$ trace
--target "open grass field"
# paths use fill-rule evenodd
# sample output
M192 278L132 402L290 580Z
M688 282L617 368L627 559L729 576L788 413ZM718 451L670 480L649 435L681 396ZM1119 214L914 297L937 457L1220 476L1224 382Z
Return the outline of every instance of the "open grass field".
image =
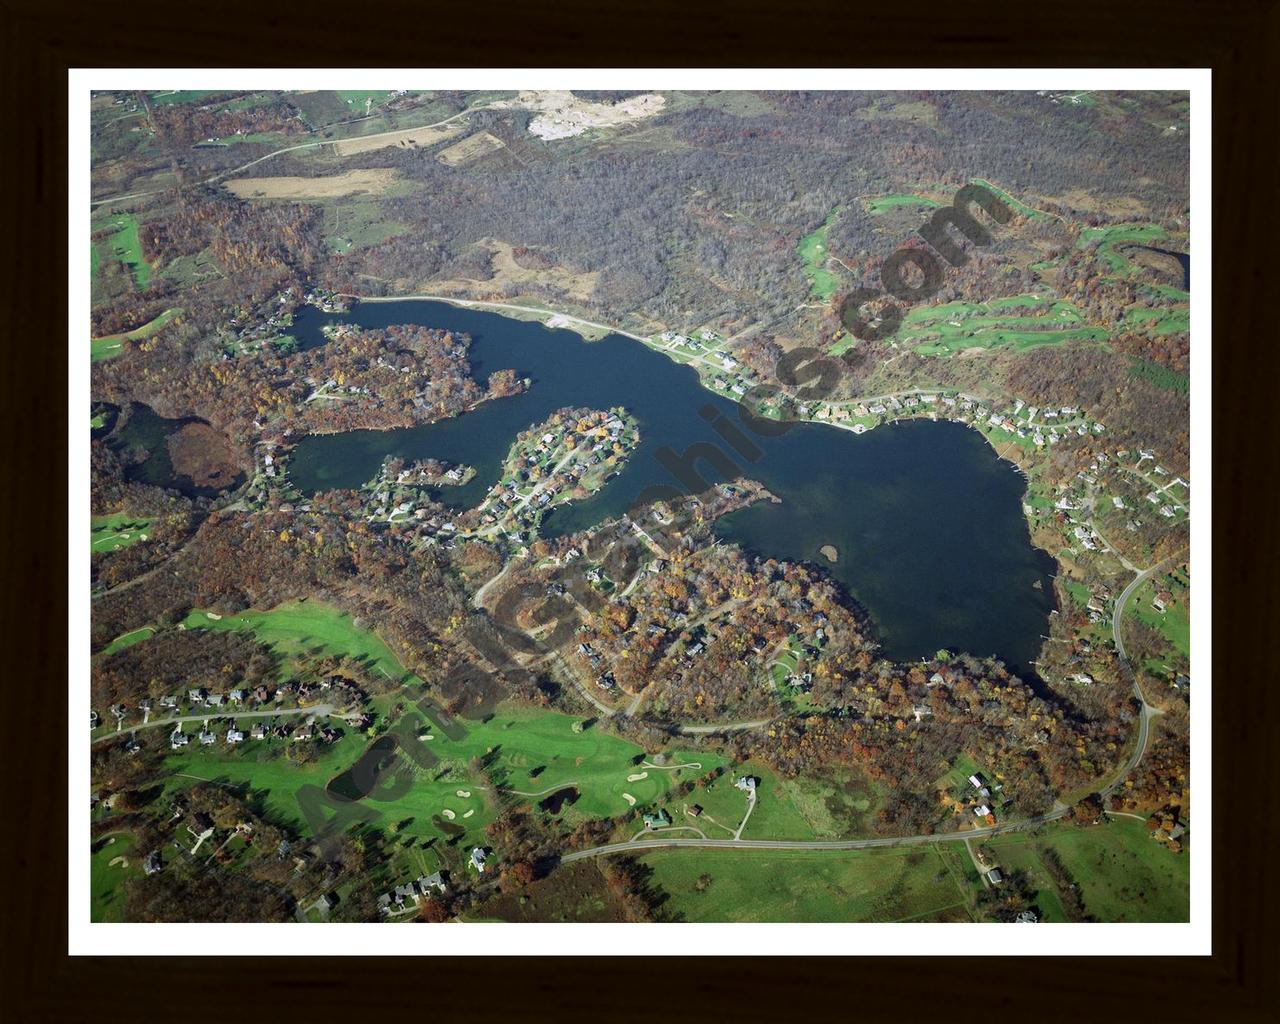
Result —
M363 114L386 103L395 93L390 90L336 90L337 94L345 101L353 112Z
M505 143L487 131L480 131L440 151L437 155L437 159L448 166L455 167L473 162L492 152L505 148Z
M461 134L466 128L465 118L447 125L413 128L336 140L332 144L337 155L349 156L393 146L405 148L423 148L432 146Z
M839 280L835 274L827 268L828 254L826 244L830 226L839 211L837 207L818 229L801 239L797 247L797 252L804 264L805 272L811 283L811 296L826 303L838 288Z
M659 885L671 896L664 908L691 922L882 922L940 920L969 921L968 894L935 848L893 850L819 851L660 850L647 854L640 860L653 870L652 883Z
M260 641L274 648L278 654L288 658L303 653L351 656L364 664L369 671L397 681L407 681L413 678L383 641L372 631L359 627L350 616L329 605L311 599L299 602L290 602L267 611L250 611L214 619L209 612L198 610L192 612L184 622L187 628L252 630Z
M178 309L171 309L164 312L148 323L132 331L90 340L91 361L95 362L117 356L122 349L124 340L142 340L152 336L182 311Z
M95 516L91 518L91 551L96 552L114 551L146 539L151 519L137 517L124 513L117 513L104 516Z
M386 191L398 179L398 172L391 168L369 168L348 171L342 174L313 177L290 177L237 178L226 181L226 187L240 199L299 200L332 198L360 193L378 195Z
M1002 862L1006 862L1006 849L1036 843L1055 850L1075 882L1079 885L1086 913L1101 922L1154 922L1189 920L1189 895L1190 853L1175 854L1149 837L1145 823L1133 818L1116 816L1106 824L1082 828L1071 825L1051 825L1042 836L1034 839L1022 834L1008 834L988 841ZM1009 851L1009 858L1025 856Z

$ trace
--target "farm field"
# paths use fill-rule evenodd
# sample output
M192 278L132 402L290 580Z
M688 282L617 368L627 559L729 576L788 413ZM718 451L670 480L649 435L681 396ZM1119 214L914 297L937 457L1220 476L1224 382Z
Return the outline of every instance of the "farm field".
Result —
M331 198L359 193L377 195L386 191L398 178L398 172L391 168L370 168L348 171L342 174L312 177L295 177L237 178L226 181L225 185L236 196L247 199L297 200Z
M665 908L690 922L739 921L776 922L881 922L939 920L969 921L968 895L935 848L886 850L751 852L713 849L652 851L640 860L653 870L652 882L671 895Z
M96 552L114 551L146 539L151 520L122 513L117 513L104 516L95 516L91 518L91 551Z

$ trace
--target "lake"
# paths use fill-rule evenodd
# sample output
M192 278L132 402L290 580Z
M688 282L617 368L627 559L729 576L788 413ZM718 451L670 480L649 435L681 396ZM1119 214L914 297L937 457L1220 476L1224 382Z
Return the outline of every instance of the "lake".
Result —
M1021 507L1026 481L976 431L957 423L913 421L878 428L862 435L818 423L796 423L782 437L751 436L760 457L748 462L719 438L710 422L717 414L740 426L736 405L702 388L694 371L630 339L615 335L589 344L572 332L443 303L410 300L359 304L351 312L329 316L310 306L295 317L292 332L303 345L315 344L325 322L352 322L371 329L410 322L470 334L470 359L477 380L506 367L533 381L527 393L488 402L458 418L395 431L357 431L304 438L290 458L290 477L303 492L362 485L374 477L384 456L437 459L476 466L477 474L466 486L439 489L436 499L457 508L473 507L492 486L515 435L563 406L625 407L637 418L642 439L624 469L591 499L555 510L544 522L543 533L552 537L585 528L622 513L650 486L680 486L656 455L663 449L685 454L693 445L714 445L732 460L718 468L701 457L691 467L708 483L735 477L757 479L783 501L759 504L725 516L716 525L717 536L767 557L813 562L833 577L869 612L885 655L898 661L931 657L940 649L999 656L1019 672L1030 673L1053 606L1051 556L1032 547ZM828 544L839 554L834 565L819 550Z

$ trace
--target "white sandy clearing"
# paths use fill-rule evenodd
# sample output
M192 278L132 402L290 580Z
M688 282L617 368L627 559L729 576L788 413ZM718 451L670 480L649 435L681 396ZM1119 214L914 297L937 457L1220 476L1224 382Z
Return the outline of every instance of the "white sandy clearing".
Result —
M660 112L666 104L665 97L654 92L627 98L616 103L608 103L589 101L562 90L521 91L514 99L492 103L493 108L521 108L539 112L528 126L529 131L544 140L550 141L577 136L593 128L605 128L652 116Z
M648 777L648 771L635 774L631 774L627 776L627 781L632 782L644 780Z
M456 795L461 798L465 798L470 797L471 793L470 791L460 789L456 791Z
M627 801L629 805L634 806L636 803L636 798L628 793L623 793L622 796Z
M452 810L446 808L441 811L442 815L449 820L453 820L456 816Z

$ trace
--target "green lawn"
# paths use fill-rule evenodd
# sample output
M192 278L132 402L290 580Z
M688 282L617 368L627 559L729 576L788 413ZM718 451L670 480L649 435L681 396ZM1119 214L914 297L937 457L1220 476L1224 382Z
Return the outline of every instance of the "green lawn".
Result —
M95 362L117 356L122 348L124 340L142 340L153 335L182 311L178 309L171 309L165 311L151 321L132 331L90 340L91 361Z
M90 858L90 921L95 922L119 922L124 920L125 899L122 884L127 878L142 876L141 854L136 851L133 837L128 833L113 833L95 841ZM111 864L118 858L123 858L125 863Z
M132 214L119 214L114 219L114 226L118 229L109 241L113 254L124 263L133 273L137 285L141 288L145 288L149 280L151 269L142 255L137 220Z
M936 207L940 205L934 200L920 196L903 194L893 194L866 200L867 211L874 215L882 214L892 209L903 206L922 207Z
M1136 618L1160 632L1169 643L1184 655L1190 657L1190 615L1185 603L1176 599L1163 613L1156 610L1151 601L1160 590L1153 582L1148 582L1132 595L1131 602L1126 607Z
M119 636L114 640L101 652L102 656L108 655L149 638L156 633L155 627L145 626Z
M1190 853L1175 854L1149 837L1145 822L1117 815L1106 824L1082 828L1072 825L1051 825L1044 836L1033 840L1019 833L987 840L1004 863L1006 847L1019 847L1035 841L1055 850L1080 889L1086 913L1103 922L1172 922L1189 920L1190 892ZM1010 853L1010 858L1026 855Z
M356 626L349 615L314 599L298 602L288 602L268 611L250 611L214 619L208 611L194 610L185 621L186 628L231 629L248 629L253 631L260 641L271 646L282 656L290 657L307 652L331 655L348 655L364 663L369 670L398 681L407 681L413 678L383 641L374 632Z
M640 747L592 727L575 734L573 717L533 709L504 706L482 724L453 719L447 730L429 714L410 713L404 732L424 754L416 759L412 751L400 756L399 764L413 776L408 792L391 800L379 800L376 793L360 803L387 823L404 822L405 834L428 836L447 834L433 818L470 830L492 822L499 801L489 786L489 779L518 801L534 807L548 794L573 785L579 790L579 799L560 813L572 819L620 816L632 807L622 794L632 794L638 808L652 805L674 785L724 763L716 756L668 753L669 769L645 768L635 762L645 754ZM275 817L305 832L309 826L297 794L306 785L323 789L329 781L352 766L366 749L365 739L348 729L345 737L331 747L320 747L317 760L299 765L282 756L269 756L285 745L282 740L248 741L242 746L187 747L169 757L179 788L196 778L246 783L263 792L266 804ZM475 759L487 760L488 780L475 770Z
M91 517L91 552L114 551L147 539L147 533L152 520L123 513Z
M797 252L804 264L805 272L811 283L811 296L825 302L829 301L839 285L839 280L835 274L827 268L827 237L831 225L839 211L838 207L831 212L821 226L813 232L801 239L797 247Z
M780 851L695 849L654 851L640 859L653 870L652 882L671 895L665 907L692 922L882 922L934 920L970 920L967 908L968 895L942 857L931 846L913 849L836 851Z

